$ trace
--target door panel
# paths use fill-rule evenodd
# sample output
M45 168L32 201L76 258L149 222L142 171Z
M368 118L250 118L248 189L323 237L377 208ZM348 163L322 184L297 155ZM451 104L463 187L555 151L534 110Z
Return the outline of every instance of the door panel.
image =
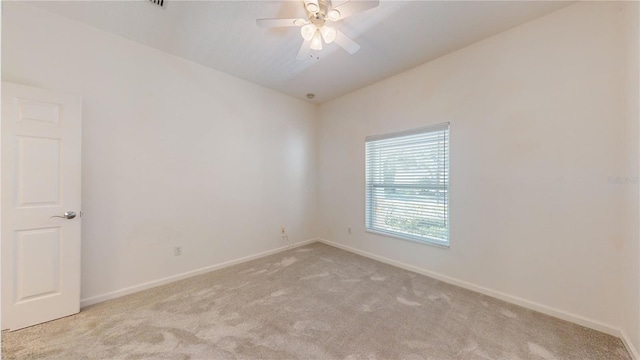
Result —
M72 219L63 218L66 211L73 211L80 215L81 171L80 167L81 135L81 102L79 97L20 85L2 82L2 145L1 149L2 167L1 185L2 193L1 231L2 261L2 328L15 330L79 312L80 288L80 238L81 220L79 215Z
M17 207L34 206L59 205L60 193L60 139L17 136L17 146L18 150L17 157Z
M22 99L18 99L18 115L15 121L22 122L27 122L32 121L46 123L53 126L59 126L60 104L49 103L40 101L33 101Z
M14 247L17 253L15 257L16 261L16 303L36 299L40 297L51 295L59 293L59 274L60 276L59 261L60 227L53 227L55 228L16 231L16 240Z

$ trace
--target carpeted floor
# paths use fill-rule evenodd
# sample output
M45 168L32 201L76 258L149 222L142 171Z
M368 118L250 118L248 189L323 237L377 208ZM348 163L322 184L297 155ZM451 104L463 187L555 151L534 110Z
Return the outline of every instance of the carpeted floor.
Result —
M3 335L3 358L8 359L357 359L631 359L621 341L617 338L535 312L322 244L316 243L310 245L177 282L85 308L80 314Z

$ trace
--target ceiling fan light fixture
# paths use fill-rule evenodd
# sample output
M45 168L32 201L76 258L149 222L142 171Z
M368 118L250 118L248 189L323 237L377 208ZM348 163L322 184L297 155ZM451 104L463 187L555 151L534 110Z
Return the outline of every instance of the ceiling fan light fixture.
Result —
M335 0L342 1L334 10L331 0L302 0L302 3L306 17L302 18L279 18L257 19L256 24L261 28L288 27L299 27L303 41L295 59L302 60L311 58L320 59L319 52L323 49L323 45L336 44L350 54L356 53L360 48L358 44L333 26L327 26L356 14L379 6L380 0ZM162 0L149 0L153 2ZM293 0L299 2L300 0Z
M317 13L319 10L319 5L315 3L311 2L310 2L306 4L306 6L307 10L311 13Z
M333 27L327 26L323 26L323 27L319 29L324 40L326 44L328 44L332 43L335 39L337 35L337 30Z
M316 30L316 31L311 40L310 48L313 50L322 50L322 38L319 30Z
M317 31L317 29L315 25L311 24L308 24L301 27L301 34L305 41L311 41Z

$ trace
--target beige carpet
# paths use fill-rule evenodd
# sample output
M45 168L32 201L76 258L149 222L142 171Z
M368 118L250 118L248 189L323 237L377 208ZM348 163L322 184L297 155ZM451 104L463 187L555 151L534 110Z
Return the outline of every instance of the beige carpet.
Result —
M617 338L381 263L319 243L307 246L88 307L77 315L3 335L3 358L8 359L351 359L630 359L621 341Z

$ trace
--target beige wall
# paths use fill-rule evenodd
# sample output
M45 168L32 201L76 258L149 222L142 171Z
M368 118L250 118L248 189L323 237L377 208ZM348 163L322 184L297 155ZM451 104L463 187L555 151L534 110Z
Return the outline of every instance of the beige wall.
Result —
M621 296L623 286L621 260L629 236L625 206L630 186L611 184L608 179L628 175L625 135L625 52L629 44L623 34L624 3L578 3L323 105L320 110L319 189L320 236L343 245L429 271L446 278L534 308L616 334L622 323ZM451 238L451 248L444 249L364 232L364 136L409 129L447 121L451 122Z
M176 57L23 4L4 2L3 7L2 80L83 95L83 190L82 299L102 299L110 293L193 270L284 246L280 234L280 226L286 226L291 241L312 239L315 178L315 126L317 107ZM177 245L183 246L183 255L175 258L172 248Z

